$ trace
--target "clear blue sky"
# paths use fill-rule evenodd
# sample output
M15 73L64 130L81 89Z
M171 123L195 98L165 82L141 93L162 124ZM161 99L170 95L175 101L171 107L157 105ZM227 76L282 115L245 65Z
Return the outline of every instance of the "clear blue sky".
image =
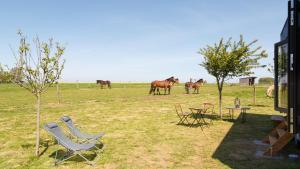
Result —
M287 0L270 0L266 1L258 0L228 0L224 1L198 0L116 0L98 1L94 0L84 1L74 0L70 1L66 0L18 0L7 0L0 3L0 63L10 65L15 61L9 46L17 48L18 38L16 33L19 28L30 37L38 35L45 40L51 37L60 42L66 44L66 64L63 73L62 81L70 82L78 80L82 82L93 82L97 79L108 79L114 81L136 81L145 82L157 79L164 79L170 76L177 76L181 82L188 81L190 77L206 79L210 82L214 82L214 78L198 65L203 59L197 52L201 48L218 41L221 37L238 39L240 34L244 35L247 41L258 39L260 44L269 52L269 58L262 61L262 63L271 63L273 59L273 44L279 40L279 36L287 14ZM257 69L255 76L272 76L268 72L262 69Z

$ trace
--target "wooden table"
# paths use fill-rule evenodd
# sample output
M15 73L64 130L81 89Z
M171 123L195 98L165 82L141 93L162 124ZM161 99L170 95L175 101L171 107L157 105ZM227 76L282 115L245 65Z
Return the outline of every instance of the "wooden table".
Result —
M205 120L204 116L205 110L204 108L189 108L195 117L194 121L191 123L194 124L194 122L197 122L199 125L200 123L201 129L203 124L205 125L209 125L208 124ZM199 116L200 118L197 117Z
M229 114L231 119L234 120L234 110L240 110L240 111L242 118L242 123L246 121L246 114L247 110L250 110L250 107L226 107L224 108L228 109Z

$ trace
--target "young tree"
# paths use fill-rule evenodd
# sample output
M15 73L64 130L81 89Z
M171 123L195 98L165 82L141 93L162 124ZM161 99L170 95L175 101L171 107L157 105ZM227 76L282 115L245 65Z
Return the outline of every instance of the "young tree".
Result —
M61 61L61 56L64 54L65 48L58 43L54 47L52 38L47 42L41 42L38 37L33 39L33 44L34 48L32 48L28 42L26 37L20 32L17 33L20 37L20 42L17 56L14 52L14 54L17 59L16 68L14 72L14 76L13 81L18 85L26 89L32 93L36 98L36 146L35 153L38 157L39 153L40 137L40 111L41 99L42 93L59 79L62 71L64 67L65 60Z
M262 58L267 57L266 52L260 46L253 49L251 49L253 45L258 41L256 40L249 43L245 42L241 34L239 41L233 41L230 37L225 43L223 39L221 39L218 44L213 44L215 45L209 46L209 45L205 48L200 49L199 53L204 57L204 61L200 65L204 67L208 72L210 74L216 78L217 85L219 94L219 110L220 116L222 119L222 92L223 86L225 81L233 77L248 75L252 74L251 69L258 67L262 67L258 61Z
M59 82L57 81L55 82L56 86L56 92L58 103L59 105L61 102L60 91L59 86Z

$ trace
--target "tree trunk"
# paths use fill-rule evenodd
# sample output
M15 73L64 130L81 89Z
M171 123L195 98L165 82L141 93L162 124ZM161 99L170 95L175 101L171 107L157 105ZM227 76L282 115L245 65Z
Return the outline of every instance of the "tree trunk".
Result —
M38 93L37 96L37 103L36 107L37 113L36 111L37 115L36 113L37 116L36 119L37 117L36 121L37 119L36 123L37 121L36 128L36 150L35 152L36 156L39 156L39 152L40 138L40 93Z
M253 85L253 105L256 105L256 87L257 86Z
M218 88L219 100L218 98L219 102L219 112L221 120L222 118L222 91L224 82L224 78L217 78L216 81L217 79L217 84Z
M219 91L219 111L220 117L222 120L222 89L217 90Z
M60 84L56 83L56 89L58 90L56 90L58 102L59 105L61 102L60 96L59 85Z

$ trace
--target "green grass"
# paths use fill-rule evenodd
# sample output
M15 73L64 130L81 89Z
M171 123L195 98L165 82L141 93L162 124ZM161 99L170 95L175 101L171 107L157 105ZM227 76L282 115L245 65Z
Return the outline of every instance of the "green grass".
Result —
M217 90L215 85L209 84L201 87L199 95L186 95L182 85L176 85L169 96L156 96L148 95L149 84L113 84L113 90L106 89L102 90L94 84L79 84L79 90L75 84L61 84L62 104L57 103L55 88L51 88L43 95L42 104L41 124L57 120L63 115L69 115L85 132L96 133L104 130L106 134L102 141L107 145L103 153L98 153L95 158L92 154L87 154L96 164L96 168L232 168L300 168L299 163L287 160L276 160L260 158L255 158L254 154L260 147L253 144L253 140L263 138L271 129L270 115L278 113L273 110L273 100L265 97L265 91L267 87L257 86L257 106L252 106L246 123L242 124L238 121L234 122L223 120L215 121L213 125L202 132L200 127L188 127L176 124L178 119L174 110L174 103L181 103L186 110L190 107L199 107L204 102L217 103ZM36 116L35 115L34 98L28 91L13 85L0 84L0 168L92 168L78 158L72 159L57 167L53 166L53 153L62 147L55 144L49 135L41 128L42 151L46 148L46 142L49 142L49 146L39 158L34 157L35 129ZM236 96L240 97L242 105L252 105L252 87L225 86L223 96L223 106L231 106ZM294 148L291 143L286 151L294 152ZM224 114L228 112L223 108Z

